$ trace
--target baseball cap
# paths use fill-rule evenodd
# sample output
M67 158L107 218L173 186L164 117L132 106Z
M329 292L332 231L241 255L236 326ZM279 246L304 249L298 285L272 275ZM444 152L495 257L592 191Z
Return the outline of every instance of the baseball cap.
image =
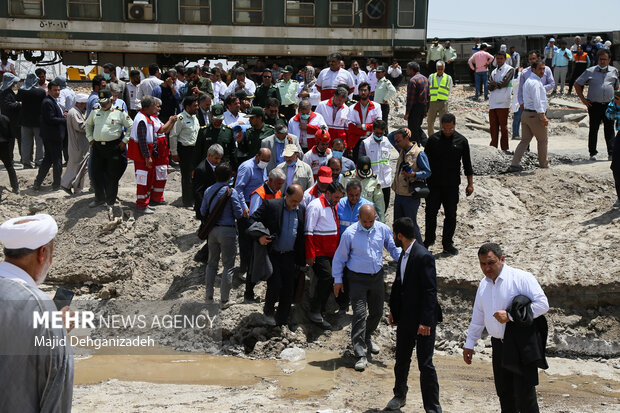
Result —
M323 166L319 168L318 173L318 179L317 177L318 182L326 184L329 184L333 182L332 173L332 169L327 166Z
M107 89L102 89L104 90L99 91L98 98L98 102L101 104L106 104L110 100L112 96L111 91Z
M282 73L293 73L294 69L291 65L286 65L283 70Z
M296 153L298 153L298 149L296 145L292 144L287 144L284 148L282 155L284 157L289 157Z
M224 118L224 113L225 111L223 106L219 104L217 104L211 106L211 112L213 119L218 120L223 120Z
M253 117L257 116L264 117L264 112L263 108L255 106L251 108L249 113L248 115L249 117Z
M550 37L549 42L555 42L555 38L551 38Z

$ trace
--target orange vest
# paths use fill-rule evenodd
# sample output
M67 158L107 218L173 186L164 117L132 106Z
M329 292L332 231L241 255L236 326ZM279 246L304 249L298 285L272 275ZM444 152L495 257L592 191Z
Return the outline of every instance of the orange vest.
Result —
M587 62L587 53L583 52L581 56L580 56L576 53L573 54L574 60L576 62Z
M281 195L281 191L279 189L275 194L267 193L267 192L266 188L267 184L265 184L254 190L250 196L250 199L255 193L259 195L263 201L271 199L278 199L282 197Z

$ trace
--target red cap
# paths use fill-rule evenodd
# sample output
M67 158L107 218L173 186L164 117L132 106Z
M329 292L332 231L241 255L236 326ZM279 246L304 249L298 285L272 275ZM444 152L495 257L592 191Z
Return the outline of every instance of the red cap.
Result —
M320 129L316 132L315 136L318 141L318 142L325 143L329 143L330 141L330 136L328 131L326 130L328 129Z
M333 182L332 175L332 169L327 166L323 166L319 168L318 173L318 182L326 184L329 184Z

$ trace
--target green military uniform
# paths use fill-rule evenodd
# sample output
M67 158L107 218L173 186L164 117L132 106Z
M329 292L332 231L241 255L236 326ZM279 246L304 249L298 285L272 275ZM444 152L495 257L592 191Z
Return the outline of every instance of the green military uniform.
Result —
M192 90L196 85L200 91L204 93L209 93L212 97L214 94L213 86L211 80L203 77L199 77L198 81L194 82L188 82L186 86L186 96L192 96L193 94Z
M254 94L253 105L256 106L264 107L266 103L269 98L277 98L280 102L280 99L277 88L272 84L268 85L270 86L261 85L257 87Z
M196 166L203 160L206 158L207 152L210 146L214 144L220 144L224 150L224 154L222 158L222 162L229 162L234 170L237 168L238 164L236 153L237 149L235 143L232 128L223 124L220 129L216 128L212 125L200 127L200 129L195 150L195 161Z
M263 127L258 130L252 127L246 130L245 136L243 140L239 145L239 149L243 152L247 154L247 159L255 156L258 152L261 147L261 141L266 138L274 134L274 127L263 122Z
M264 119L264 123L272 126L275 127L276 123L282 123L288 125L288 123L286 118L283 114L279 113L277 118L271 118L265 114Z
M385 222L385 205L383 193L381 186L375 174L373 174L369 177L364 179L357 177L357 170L345 172L339 181L346 188L347 183L353 179L359 179L361 183L362 189L361 196L367 200L374 203L376 212L381 222Z

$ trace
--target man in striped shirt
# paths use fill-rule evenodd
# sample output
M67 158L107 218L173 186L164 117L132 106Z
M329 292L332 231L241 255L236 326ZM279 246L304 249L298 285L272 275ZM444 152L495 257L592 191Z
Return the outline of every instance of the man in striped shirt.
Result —
M407 74L411 77L407 87L407 95L406 108L404 118L408 123L408 128L411 130L413 139L417 142L422 142L426 139L423 138L424 133L421 127L422 122L428 110L429 94L429 83L427 78L420 73L420 67L418 63L410 61L407 65Z

